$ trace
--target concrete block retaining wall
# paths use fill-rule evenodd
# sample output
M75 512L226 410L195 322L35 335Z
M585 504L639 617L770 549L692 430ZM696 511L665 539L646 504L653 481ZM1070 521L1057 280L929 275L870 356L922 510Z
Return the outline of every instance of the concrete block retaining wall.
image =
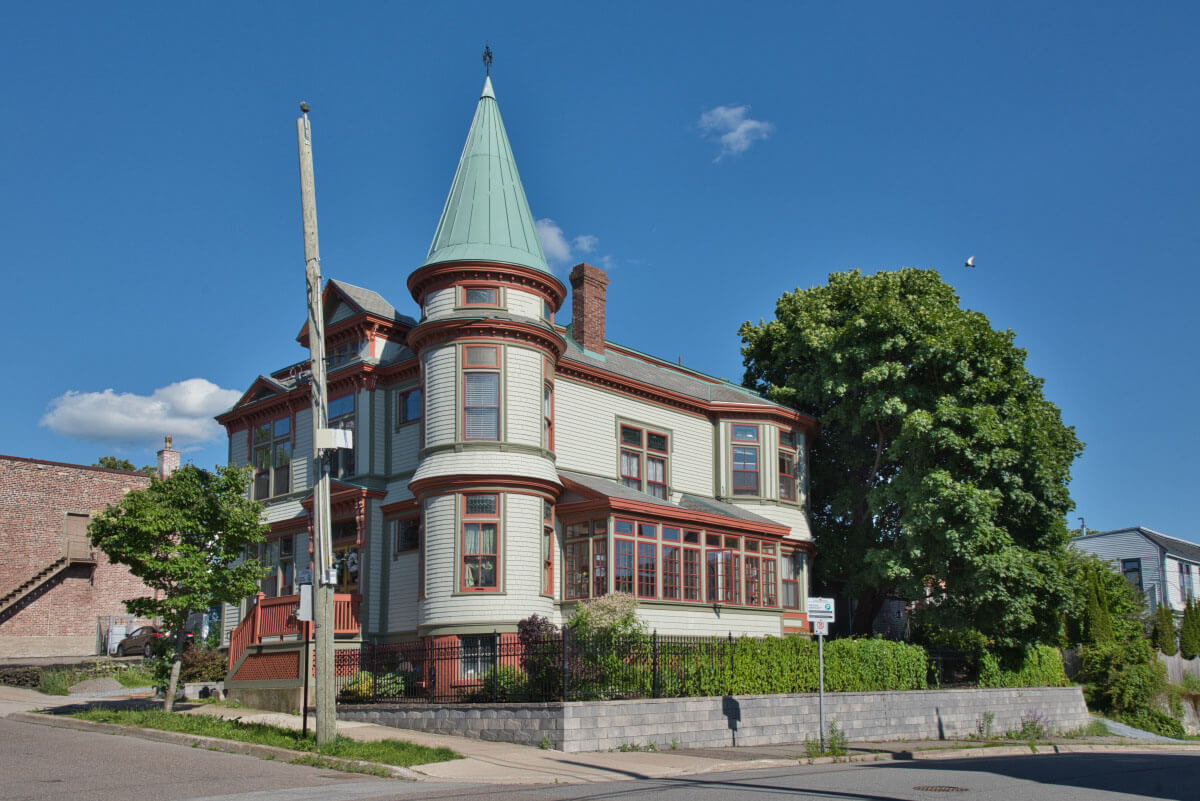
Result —
M556 749L569 752L610 750L628 744L683 748L794 743L819 737L818 695L796 694L537 704L416 706L412 705L371 705L339 706L339 717L408 729L535 745L547 738ZM1080 688L1070 687L828 694L825 699L826 726L834 718L850 740L953 739L977 733L988 712L992 714L991 731L996 734L1021 727L1022 717L1036 712L1053 731L1066 731L1087 725L1087 711Z

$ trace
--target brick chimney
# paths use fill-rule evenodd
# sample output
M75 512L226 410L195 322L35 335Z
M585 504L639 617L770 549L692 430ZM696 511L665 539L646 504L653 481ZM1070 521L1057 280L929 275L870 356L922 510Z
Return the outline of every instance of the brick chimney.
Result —
M569 278L572 290L572 335L575 340L584 350L603 355L605 348L606 289L609 280L604 270L585 263L581 263L572 268Z
M157 452L157 466L160 479L166 479L180 467L181 459L180 452L172 448L172 437L165 436L165 447Z

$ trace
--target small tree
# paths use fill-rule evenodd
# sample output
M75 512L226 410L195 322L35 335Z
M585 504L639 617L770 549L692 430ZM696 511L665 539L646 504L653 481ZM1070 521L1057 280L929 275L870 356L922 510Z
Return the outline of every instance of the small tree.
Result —
M1178 651L1177 642L1177 634L1172 613L1169 607L1164 603L1159 603L1155 610L1151 637L1154 647L1167 656L1175 655Z
M1200 655L1200 603L1193 599L1189 599L1183 617L1180 629L1180 654L1186 659L1193 659Z
M243 560L247 546L261 542L267 527L261 521L262 506L246 497L250 470L226 466L210 472L188 464L164 480L155 479L147 489L133 491L95 518L88 529L92 542L114 562L128 566L131 570L155 595L124 601L130 614L160 618L165 629L175 633L176 643L164 708L172 710L184 646L183 628L191 612L222 603L234 603L254 592L263 572L256 560Z
M1097 568L1094 566L1089 572L1088 588L1088 604L1086 632L1088 641L1095 644L1113 642L1114 638L1112 622L1109 612L1108 598L1101 583Z

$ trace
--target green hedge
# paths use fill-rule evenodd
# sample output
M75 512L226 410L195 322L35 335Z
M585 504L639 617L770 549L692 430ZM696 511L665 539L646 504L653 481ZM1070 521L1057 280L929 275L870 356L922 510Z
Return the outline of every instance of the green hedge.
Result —
M1019 664L1006 665L992 652L983 649L979 657L979 688L1053 687L1065 686L1069 684L1059 650L1047 645L1037 645L1027 651Z
M796 636L781 638L743 638L700 653L678 652L666 657L660 671L660 694L664 696L704 696L816 692L818 688L818 647L816 642ZM926 688L927 661L924 648L880 639L840 639L829 642L825 648L825 690L832 692L907 690Z

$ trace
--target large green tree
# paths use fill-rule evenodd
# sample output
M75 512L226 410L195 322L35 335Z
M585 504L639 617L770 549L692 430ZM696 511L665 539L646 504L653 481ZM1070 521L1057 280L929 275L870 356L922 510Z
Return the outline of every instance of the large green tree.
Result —
M243 560L247 546L261 542L267 528L261 521L262 505L248 499L249 470L226 466L211 472L187 464L164 480L155 479L146 489L132 491L94 518L88 529L93 543L113 561L125 565L155 594L124 601L131 614L159 618L164 628L177 636L165 707L169 711L173 704L184 645L182 631L189 615L223 602L232 604L254 593L263 570L255 560Z
M1058 408L1043 397L1042 380L1027 371L1024 350L1015 346L1013 332L995 330L984 315L961 308L955 292L932 270L905 269L866 276L857 271L831 274L826 285L787 293L777 301L775 320L741 326L746 385L817 418L822 431L811 447L811 515L818 546L817 575L859 600L852 629L864 633L889 592L914 601L928 600L920 614L922 622L945 632L979 633L1000 649L1054 641L1070 594L1065 568L1066 514L1073 506L1068 490L1070 465L1083 448L1073 429L1062 422Z

